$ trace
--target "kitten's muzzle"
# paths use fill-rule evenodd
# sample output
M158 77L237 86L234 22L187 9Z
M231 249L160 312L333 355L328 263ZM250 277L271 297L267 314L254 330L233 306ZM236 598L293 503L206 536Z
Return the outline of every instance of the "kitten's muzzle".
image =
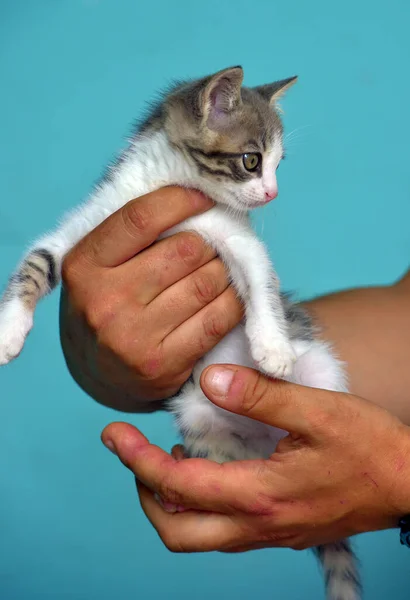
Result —
M278 188L276 187L271 187L273 188L266 189L265 192L265 203L269 202L277 197L278 193Z

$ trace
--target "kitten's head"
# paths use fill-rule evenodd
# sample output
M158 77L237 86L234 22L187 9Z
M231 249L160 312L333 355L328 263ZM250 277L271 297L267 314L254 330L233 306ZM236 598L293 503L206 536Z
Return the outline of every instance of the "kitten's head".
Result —
M283 156L283 129L276 105L277 100L296 81L296 77L253 88L242 87L243 71L241 67L233 67L196 81L180 85L166 97L164 104L164 126L171 141L187 153L198 169L201 188L215 200L241 210L248 210L267 203L277 196L276 170Z

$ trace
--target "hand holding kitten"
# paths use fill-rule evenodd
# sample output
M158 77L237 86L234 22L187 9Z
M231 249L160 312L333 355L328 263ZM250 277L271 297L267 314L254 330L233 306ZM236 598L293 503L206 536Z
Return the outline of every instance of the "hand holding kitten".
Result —
M265 547L288 547L300 549L334 542L350 535L394 527L402 515L410 512L410 472L406 467L410 453L410 429L386 411L356 396L303 387L280 381L273 381L250 369L231 365L225 373L220 367L210 367L203 373L201 385L208 398L217 406L291 432L287 437L280 441L271 459L239 461L220 465L203 459L181 459L181 450L175 449L173 458L152 444L135 428L125 423L113 423L103 431L102 440L136 476L142 507L167 547L176 552L221 551L235 552ZM155 493L161 496L169 512L165 511L155 499ZM219 391L211 383L228 386L228 391ZM343 551L343 542L337 542L338 552Z
M196 80L176 83L162 98L150 115L138 125L117 161L110 165L88 199L64 217L59 227L35 241L10 277L0 303L0 365L5 365L18 357L33 326L37 303L63 280L78 290L77 298L71 297L72 315L79 317L85 337L98 351L91 354L91 368L76 377L86 384L91 382L91 394L107 405L119 383L129 391L115 407L132 411L141 400L136 391L155 379L157 393L173 414L188 456L212 459L218 463L271 456L284 430L222 411L207 399L200 386L201 372L211 364L231 363L259 369L264 374L320 389L347 391L344 368L327 342L319 339L309 315L281 291L280 281L266 247L253 230L249 211L273 200L278 192L276 172L285 155L283 126L277 103L297 80L295 76L252 88L243 85L243 67L233 66ZM323 567L328 600L360 600L361 594L356 558L347 541L317 553ZM168 222L174 199L160 190L168 185L198 190L214 200L214 206L200 207L198 195L185 192L185 210ZM177 294L169 286L198 268L205 271ZM197 235L204 240L198 262L192 266L191 246L197 244ZM225 294L240 298L244 312L235 301L232 313L220 299ZM235 292L229 288L225 272L216 255L222 260ZM174 248L161 244L167 237L174 240ZM205 305L213 301L220 304L216 311ZM175 234L186 234L179 246ZM186 264L182 272L177 267L178 259ZM148 193L158 190L156 195L146 203ZM81 343L81 350L87 357L87 344ZM198 311L202 312L202 319L192 321ZM104 373L102 386L99 371Z
M62 344L68 367L79 384L99 401L120 410L142 412L141 399L146 401L146 411L158 408L156 401L174 394L190 375L193 365L229 331L238 323L242 315L241 306L228 282L225 268L214 252L199 236L184 232L152 244L161 232L186 218L207 210L213 203L197 192L171 187L154 192L127 204L79 242L63 262L63 289L60 315Z

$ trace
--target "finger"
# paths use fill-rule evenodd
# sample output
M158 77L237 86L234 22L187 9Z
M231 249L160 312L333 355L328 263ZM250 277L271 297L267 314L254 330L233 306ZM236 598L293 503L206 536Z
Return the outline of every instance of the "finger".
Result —
M134 285L134 289L140 303L148 304L171 286L191 274L216 257L216 252L199 236L191 232L181 232L158 242L140 253L134 258L118 267L118 275L123 271L123 280L128 282L132 272L132 281ZM141 282L135 290L135 288L135 281Z
M184 371L188 365L192 365L214 347L235 327L239 324L243 316L243 308L232 287L229 287L222 293L216 299L178 327L163 340L163 350L165 355L174 355L175 371ZM183 347L183 352L178 351Z
M253 369L231 365L210 366L202 372L201 379L201 387L208 398L217 405L232 412L243 415L290 432L302 434L308 436L319 433L317 425L332 409L332 393L312 388L303 387L280 380L272 380Z
M190 511L172 514L165 512L155 499L153 493L145 486L138 481L137 486L142 509L156 530L167 548L174 552L203 552L217 550L237 543L243 537L243 533L238 525L229 517L218 513Z
M232 554L247 552L254 550L263 549L268 547L272 547L265 542L260 542L256 543L252 543L231 547L226 548L228 549L220 550L221 553Z
M125 466L133 472L137 479L153 492L158 494L164 502L191 508L221 512L228 511L232 513L235 507L239 510L247 510L249 506L255 505L255 497L263 493L265 481L261 475L269 468L264 461L247 461L221 465L204 459L189 459L178 461L158 447L150 444L146 438L134 427L125 423L112 423L105 428L102 434L102 442L118 456Z
M123 263L154 242L160 234L191 216L201 213L212 207L212 202L199 192L176 187L167 187L140 197L129 202L110 216L80 242L73 251L78 258L85 258L86 262L103 267L114 267Z
M182 460L186 458L185 453L184 447L181 445L177 445L172 448L171 452L171 456L177 461Z
M155 323L155 329L161 341L167 336L217 298L227 289L229 282L225 267L219 259L214 259L205 265L170 287L159 296L147 308L147 320Z

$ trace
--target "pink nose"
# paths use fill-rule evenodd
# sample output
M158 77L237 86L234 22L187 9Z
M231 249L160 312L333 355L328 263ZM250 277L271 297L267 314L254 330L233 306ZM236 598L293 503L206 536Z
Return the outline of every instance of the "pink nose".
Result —
M265 190L265 197L266 201L270 201L276 198L278 194L278 192L277 188L273 188Z

